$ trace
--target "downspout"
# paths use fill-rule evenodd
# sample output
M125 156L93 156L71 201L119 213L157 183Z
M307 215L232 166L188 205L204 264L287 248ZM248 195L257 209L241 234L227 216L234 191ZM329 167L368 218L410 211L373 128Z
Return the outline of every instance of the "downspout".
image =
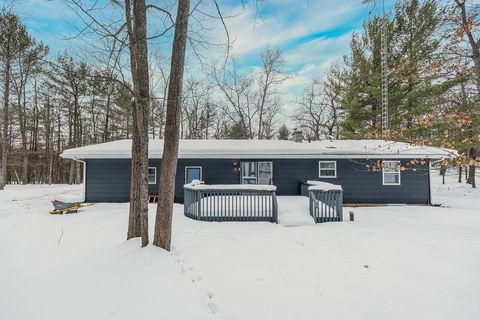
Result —
M83 193L83 202L87 201L86 200L86 162L82 160L78 159L74 157L73 156L72 160L79 162L83 164L83 186L84 184Z

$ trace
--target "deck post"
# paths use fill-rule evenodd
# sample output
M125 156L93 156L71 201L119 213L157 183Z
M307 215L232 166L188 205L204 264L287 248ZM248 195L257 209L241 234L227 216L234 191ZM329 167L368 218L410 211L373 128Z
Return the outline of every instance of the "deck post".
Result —
M271 193L273 205L272 208L272 214L273 222L278 223L278 204L276 198L276 193L275 191Z
M196 215L199 219L202 215L202 206L201 208L202 200L202 195L200 190L198 190L196 191L197 205L197 215Z
M338 212L337 210L339 217L339 221L343 221L343 192L339 191L339 199L337 204L338 206Z

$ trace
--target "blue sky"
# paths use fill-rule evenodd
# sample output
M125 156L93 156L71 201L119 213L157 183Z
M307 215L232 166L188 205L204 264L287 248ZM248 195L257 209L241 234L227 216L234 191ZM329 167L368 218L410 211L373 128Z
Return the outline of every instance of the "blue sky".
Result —
M340 59L348 50L351 33L360 28L363 21L368 18L369 7L361 5L361 0L337 0L333 1L309 0L277 0L263 1L259 12L245 0L246 5L242 6L240 1L229 0L225 1L219 0L223 14L236 16L225 20L233 43L231 54L244 68L255 68L258 64L258 59L263 49L267 46L280 48L285 62L285 71L293 76L283 86L284 100L290 100L302 90L312 78L321 76L330 64ZM53 53L65 50L75 51L86 44L79 40L62 40L75 33L75 29L83 25L75 13L59 0L17 0L14 9L23 19L31 33L38 39L50 46ZM217 42L224 42L225 34L218 20L204 20L208 28L205 32L210 40ZM221 49L207 49L208 58L221 58ZM209 0L203 0L202 8L211 12L213 8ZM168 52L169 37L160 46L164 52ZM155 24L155 18L151 17L150 24ZM191 63L195 64L195 59L190 59ZM99 3L106 2L108 0L99 0ZM0 0L5 3L11 0ZM157 3L162 3L162 1L151 1Z

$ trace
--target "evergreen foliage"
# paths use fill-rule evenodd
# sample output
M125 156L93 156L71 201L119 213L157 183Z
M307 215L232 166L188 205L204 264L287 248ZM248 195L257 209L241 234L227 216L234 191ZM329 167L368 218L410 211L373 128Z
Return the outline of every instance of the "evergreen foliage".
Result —
M278 130L277 135L277 139L280 140L288 140L290 135L290 133L288 128L284 123Z

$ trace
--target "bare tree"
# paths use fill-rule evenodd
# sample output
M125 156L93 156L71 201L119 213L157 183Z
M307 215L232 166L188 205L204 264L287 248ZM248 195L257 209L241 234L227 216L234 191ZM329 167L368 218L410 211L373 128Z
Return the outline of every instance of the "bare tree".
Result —
M340 66L335 64L331 66L324 79L314 79L308 88L304 90L302 97L296 101L297 109L294 115L294 118L298 126L303 129L308 139L314 140L318 140L325 137L335 138L339 138L339 131L342 119L342 104L343 82L343 73Z
M217 112L216 107L212 100L212 85L208 83L205 79L200 80L196 80L191 77L185 82L184 98L183 101L183 114L182 121L184 129L184 133L183 137L189 139L205 139L209 138L211 130L210 130L214 123Z
M256 108L258 111L258 120L257 139L265 139L267 134L270 138L273 134L271 118L267 116L275 115L276 111L278 111L278 99L276 89L277 86L287 78L282 73L282 69L284 62L281 56L281 51L278 49L272 49L267 47L261 55L261 71L258 78L258 99ZM264 121L266 117L268 121Z
M254 121L257 114L254 103L254 96L253 87L254 79L252 75L242 73L239 69L239 66L233 58L232 60L224 69L220 69L217 65L213 66L210 72L213 81L225 100L219 106L228 118L230 122L241 128L242 130L247 132L247 138L251 139L255 136Z
M151 89L151 108L150 125L151 135L153 139L157 138L163 138L163 131L165 124L166 108L168 84L168 69L166 65L169 59L161 56L158 51L153 54L154 58L151 64L151 68L152 72L150 72L151 79L150 83Z
M159 179L161 186L159 193L155 227L154 244L170 252L171 242L173 201L174 203L175 179L177 166L179 142L179 130L181 118L181 106L183 79L185 63L186 44L187 38L190 4L190 0L179 0L178 3L173 44L172 49L168 94L164 144Z
M320 140L324 132L326 120L326 114L327 106L321 102L319 98L318 85L314 80L309 87L304 90L301 98L295 101L296 109L294 116L294 119L299 127L303 129L304 133L309 140Z
M322 94L324 103L327 107L327 120L325 124L328 136L332 138L338 139L340 134L340 127L344 117L343 116L342 95L344 91L345 75L344 71L341 66L337 64L333 64L329 69L324 80L321 80L321 85L324 89Z
M215 84L221 94L223 101L218 104L228 119L232 128L242 135L234 134L234 136L243 137L243 132L246 132L245 138L253 139L255 137L259 139L265 139L274 135L273 130L274 119L279 109L280 102L277 90L278 85L288 78L282 73L283 61L280 50L266 47L260 58L261 67L255 72L247 72L243 71L234 58L228 64L221 67L217 64L214 64L209 73L212 80Z

